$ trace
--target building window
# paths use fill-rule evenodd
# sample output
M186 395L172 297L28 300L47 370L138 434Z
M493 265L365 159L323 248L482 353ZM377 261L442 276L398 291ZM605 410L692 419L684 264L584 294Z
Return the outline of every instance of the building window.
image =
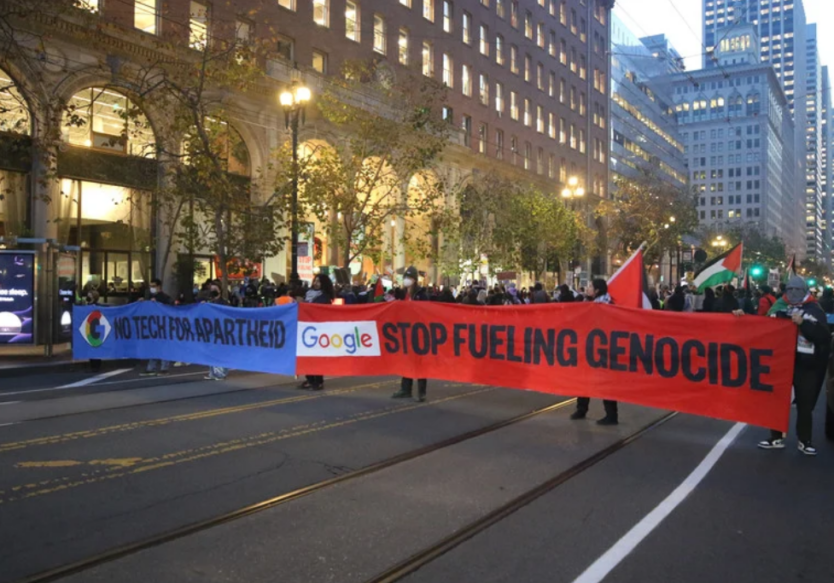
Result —
M504 40L501 34L496 35L495 42L495 55L497 64L503 66L504 62L504 57L503 52Z
M572 111L576 111L578 103L577 102L577 90L575 86L571 86L570 93L570 108Z
M427 41L423 41L422 48L422 71L424 76L433 77L433 47L431 43Z
M523 122L525 126L530 127L532 126L532 120L531 103L529 99L525 98L524 101L524 118Z
M429 21L434 22L435 18L434 13L434 0L423 0L423 17Z
M504 155L504 151L503 153L504 145L504 135L502 130L496 130L495 139L496 137L496 158L503 161Z
M238 19L236 22L236 29L235 33L236 39L239 45L248 46L252 44L253 38L253 25L249 21Z
M453 110L454 109L448 106L444 106L442 110L442 119L449 123L453 123L454 117Z
M537 23L537 43L540 48L544 48L545 46L544 26L543 23Z
M479 28L479 45L480 53L485 56L489 57L489 43L488 28L482 24Z
M471 44L472 41L471 36L471 29L472 19L469 13L464 11L462 15L462 39L465 44Z
M575 9L571 9L571 14L570 29L572 34L577 35L578 31L578 22L577 13Z
M478 146L480 154L487 154L487 144L488 128L486 123L479 123L479 144Z
M560 11L559 16L560 22L563 26L567 26L567 4L566 0L561 0L560 5Z
M542 175L544 172L544 152L543 148L538 148L537 152L536 165L536 170L537 174Z
M448 0L444 0L442 5L443 11L443 28L444 32L449 33L453 33L453 6L452 2Z
M294 61L294 39L281 35L277 35L276 42L276 52L278 56L290 62Z
M566 104L567 86L566 79L561 77L560 84L560 89L559 100L561 104Z
M479 79L479 98L482 105L489 106L489 81L487 75L480 74Z
M453 60L448 53L443 53L443 82L446 86L450 87L454 87L454 64Z
M518 121L519 117L519 113L518 98L516 91L511 91L510 96L510 114L512 120Z
M386 52L386 25L383 17L378 14L374 14L374 40L373 47L374 51L384 55Z
M567 144L567 122L565 118L560 118L560 123L559 144Z
M560 158L559 177L559 181L563 184L567 184L567 163L565 158Z
M585 19L581 17L580 24L580 41L584 43L587 41L587 24Z
M314 70L322 74L327 74L327 54L323 52L314 49L312 55L312 65Z
M496 13L499 18L504 19L505 17L505 4L506 0L496 0Z
M563 38L560 42L560 63L563 65L567 65L567 43Z
M404 28L400 28L399 32L398 43L398 57L400 64L405 65L409 65L408 51L409 53L409 44L408 31Z
M576 49L572 47L570 57L570 69L573 73L577 73L578 69L577 54Z
M579 114L584 117L586 115L587 105L587 101L586 94L581 91L579 101Z
M149 122L142 114L128 117L125 113L137 107L123 95L112 90L99 87L94 87L81 91L73 96L68 103L61 130L63 140L73 145L123 153L128 155L149 158L156 158L155 138Z
M555 172L556 160L554 154L550 154L548 164L548 178L553 179L555 178Z
M517 29L519 25L518 18L519 20L519 4L517 0L511 0L511 7L510 22L512 27Z
M524 26L525 35L527 38L532 40L534 38L533 34L533 22L532 15L528 10L525 13L525 28Z
M412 7L411 2L411 0L399 0L400 4L410 9Z
M471 148L472 117L465 114L462 118L462 124L461 128L464 135L464 145Z
M540 91L544 91L544 78L543 65L539 62L537 65L537 87Z
M553 113L549 111L548 116L548 136L552 139L556 139L556 134L555 117Z
M580 78L584 80L587 79L587 63L585 55L581 55L580 58L579 70L579 74Z
M295 11L295 0L278 0L278 5L289 10Z
M190 4L189 35L189 46L194 49L201 50L205 50L208 42L208 28L209 10L208 6L192 0Z
M511 147L510 145L512 158L511 160L513 165L517 165L518 153L518 141L516 136L512 136L511 139Z
M313 0L313 18L315 23L324 27L329 27L329 0Z
M346 38L356 42L360 42L359 11L357 4L350 0L346 0L345 17L345 24Z
M524 170L530 170L532 161L532 144L529 142L525 142L524 161Z
M579 150L582 154L586 153L586 143L585 130L581 129L579 131Z
M134 5L134 27L146 33L156 35L158 31L158 22L159 16L157 4L157 0L135 0Z
M575 124L570 124L570 148L575 150L577 147L577 134L576 129L577 129Z
M556 58L556 36L555 31L551 30L549 31L548 54L552 57Z
M510 68L511 72L517 74L519 73L518 64L518 48L514 45L510 45Z
M472 94L471 69L469 65L464 64L462 67L462 74L461 78L462 82L462 94L470 98Z
M556 80L555 73L551 72L549 73L548 94L551 98L555 97L555 88Z
M496 82L495 87L495 109L499 116L503 113L504 107L503 84L499 82Z
M541 106L536 106L536 127L538 133L544 133L545 130L544 125L544 116L543 111Z
M524 61L524 80L529 83L531 81L532 69L532 60L529 54L526 54Z

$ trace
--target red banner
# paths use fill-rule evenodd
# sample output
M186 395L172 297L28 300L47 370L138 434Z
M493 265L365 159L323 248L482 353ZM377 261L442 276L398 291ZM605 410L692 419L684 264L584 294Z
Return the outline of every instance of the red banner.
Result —
M590 303L515 307L478 307L427 302L396 302L357 306L299 305L297 374L346 375L390 375L478 383L558 394L603 398L787 430L791 396L796 328L790 321L748 316L738 319L730 315L657 312Z

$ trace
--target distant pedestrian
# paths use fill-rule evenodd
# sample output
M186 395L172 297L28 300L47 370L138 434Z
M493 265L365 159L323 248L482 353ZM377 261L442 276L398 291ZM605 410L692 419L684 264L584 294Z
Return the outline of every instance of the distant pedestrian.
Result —
M757 314L761 316L767 316L770 310L776 302L776 298L773 294L772 288L767 285L763 285L760 289L762 295L759 299L758 305Z
M210 303L217 305L229 305L229 302L223 298L220 289L220 285L213 281L209 286L209 291ZM208 373L204 378L207 380L221 381L226 379L229 372L229 368L218 366L211 366Z
M335 297L335 290L331 279L325 274L319 274L314 278L312 290L319 292L310 303L325 305L331 305ZM324 389L324 377L321 375L307 375L305 381L298 387L301 389L307 389L315 391Z
M613 304L613 301L608 293L607 283L603 279L599 278L593 280L589 289L589 297L594 303L609 304ZM605 426L618 424L618 405L617 401L611 400L604 400L605 417L598 420L596 424ZM577 397L577 409L571 416L571 420L578 420L586 418L589 408L590 398L586 397Z
M428 298L424 288L420 287L418 283L418 272L415 266L411 266L404 272L403 284L405 291L404 301L427 301ZM401 388L391 396L395 399L408 398L412 398L414 379L403 377L401 381ZM415 398L418 402L422 402L426 400L427 386L427 378L417 379L418 390L418 394Z
M675 288L674 292L665 303L664 309L667 311L682 312L685 310L686 304L686 300L682 286L679 285Z
M173 301L171 297L166 294L162 289L162 281L156 277L151 282L148 292L147 300L164 305L172 305ZM168 374L171 362L167 360L157 359L151 359L147 361L145 372L140 373L140 376L151 376L164 375Z

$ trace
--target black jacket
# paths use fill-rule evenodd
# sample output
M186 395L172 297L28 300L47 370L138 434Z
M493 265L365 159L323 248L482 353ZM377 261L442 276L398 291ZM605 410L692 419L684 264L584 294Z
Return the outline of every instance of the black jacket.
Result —
M811 366L822 369L826 368L831 348L831 334L828 327L826 314L815 300L796 306L789 305L786 309L777 311L773 315L778 318L789 318L798 311L803 314L803 322L799 327L800 340L797 346L797 357L796 366ZM813 354L802 351L802 338L813 344Z

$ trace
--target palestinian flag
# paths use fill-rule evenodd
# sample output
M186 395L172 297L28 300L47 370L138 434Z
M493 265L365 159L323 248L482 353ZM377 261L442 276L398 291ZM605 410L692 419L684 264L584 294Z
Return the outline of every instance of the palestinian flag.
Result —
M695 274L693 285L700 294L705 288L731 282L741 270L743 247L743 242L728 251L709 262L700 270Z
M796 276L796 255L794 254L789 263L786 270L786 281L790 280L792 277Z
M647 294L648 288L646 276L643 264L643 252L641 247L614 273L608 281L608 292L615 305L637 308L652 309L651 303Z
M381 277L378 277L374 291L373 298L373 302L384 302L384 296L385 292Z
M741 288L745 291L746 291L750 290L749 269L745 269L744 276L742 282Z

